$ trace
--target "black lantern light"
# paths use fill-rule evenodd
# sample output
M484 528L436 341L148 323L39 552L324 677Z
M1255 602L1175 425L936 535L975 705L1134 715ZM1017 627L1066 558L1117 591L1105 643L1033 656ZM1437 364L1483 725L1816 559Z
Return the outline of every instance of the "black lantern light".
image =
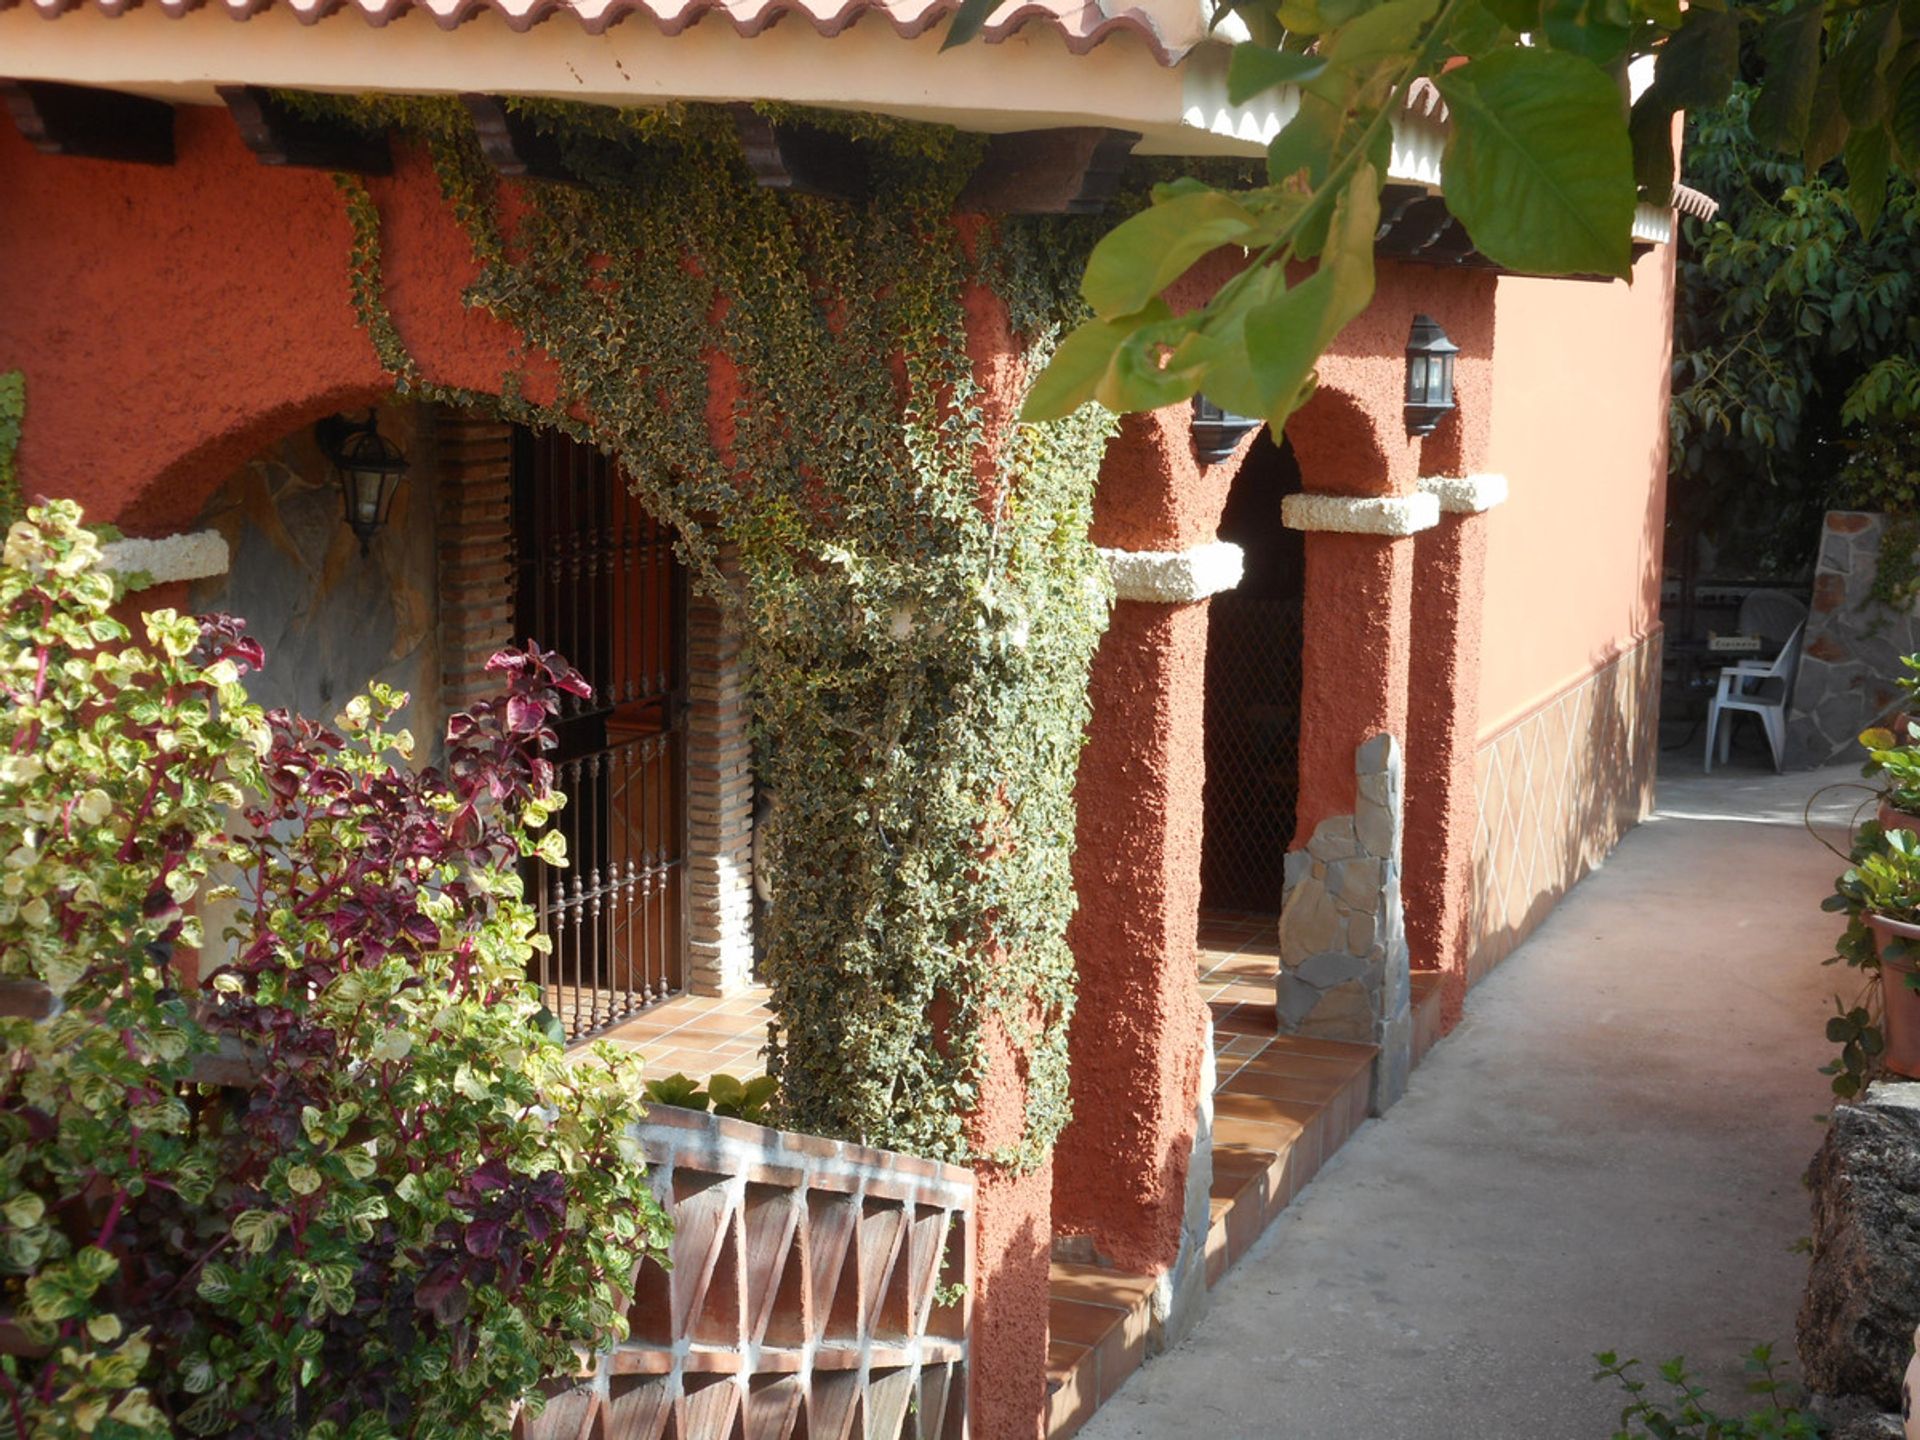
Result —
M1409 435L1422 436L1432 433L1447 414L1455 408L1454 389L1454 364L1458 349L1435 321L1423 314L1415 316L1407 349L1408 364L1405 407Z
M1192 442L1197 456L1206 464L1216 464L1230 458L1244 437L1264 424L1262 420L1226 411L1202 394L1196 394L1193 401Z
M364 422L353 422L338 414L321 421L314 429L317 443L336 470L343 496L344 518L359 539L362 556L367 555L372 537L385 525L395 491L410 463L397 445L377 432L377 412L371 408Z

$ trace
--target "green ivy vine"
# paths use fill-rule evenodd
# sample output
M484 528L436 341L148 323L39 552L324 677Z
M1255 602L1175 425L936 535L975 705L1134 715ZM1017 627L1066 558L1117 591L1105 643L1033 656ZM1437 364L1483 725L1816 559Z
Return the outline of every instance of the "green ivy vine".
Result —
M772 994L770 1061L788 1126L951 1159L1037 1165L1068 1118L1067 1035L1075 991L1066 929L1073 907L1074 780L1088 714L1087 673L1110 606L1109 581L1088 536L1094 485L1112 420L1092 407L1045 426L992 421L967 348L966 299L985 284L1005 300L1033 374L1082 310L1076 290L1099 220L960 222L952 207L984 144L979 136L861 116L808 116L870 143L874 199L862 207L778 194L753 183L726 112L704 106L638 113L522 101L516 109L559 142L578 183L505 186L484 162L460 107L432 100L300 100L427 144L445 200L470 237L480 271L465 301L504 320L559 372L555 403L536 405L515 373L490 397L428 385L383 298L380 206L362 181L341 177L353 230L353 299L399 390L565 430L617 456L639 496L676 531L696 579L732 610L753 666L757 766L779 800L769 848L777 884L762 955ZM1019 1050L1027 1113L1018 1139L982 1154L968 1132L997 1033ZM728 393L725 447L717 449L708 421L714 393ZM738 547L738 578L728 585L714 563L722 542Z
M20 370L0 372L0 528L9 525L24 514L24 505L15 460L24 419L25 397L25 376Z

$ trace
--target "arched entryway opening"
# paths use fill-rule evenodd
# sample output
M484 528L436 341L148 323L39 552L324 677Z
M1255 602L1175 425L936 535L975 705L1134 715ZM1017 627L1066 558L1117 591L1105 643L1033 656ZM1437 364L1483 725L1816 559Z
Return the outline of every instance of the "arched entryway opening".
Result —
M1276 916L1281 908L1286 854L1294 835L1300 725L1304 537L1281 524L1282 498L1301 489L1300 471L1290 445L1263 430L1245 457L1231 485L1218 530L1219 538L1242 549L1245 570L1238 586L1210 600L1205 696L1205 764L1202 906L1207 915Z
M497 649L530 641L566 656L593 686L589 698L565 697L553 760L567 803L550 822L566 839L567 866L528 862L527 891L551 948L535 954L529 971L569 1039L607 1032L662 1001L691 989L711 994L737 986L752 959L745 921L722 927L719 908L744 912L747 876L735 879L732 899L711 876L703 887L689 871L746 847L748 770L691 769L743 725L735 704L695 703L689 679L712 681L717 669L689 660L719 650L714 608L693 599L669 529L644 510L609 457L558 432L529 430L463 409L385 398L374 409L380 429L409 459L385 524L364 549L345 523L339 482L309 419L273 437L216 483L196 526L220 530L229 547L228 572L196 582L185 600L191 610L237 613L267 650L268 665L249 681L257 700L329 723L347 701L377 681L411 696L404 722L417 738L416 764L437 764L448 715L499 690L485 663Z

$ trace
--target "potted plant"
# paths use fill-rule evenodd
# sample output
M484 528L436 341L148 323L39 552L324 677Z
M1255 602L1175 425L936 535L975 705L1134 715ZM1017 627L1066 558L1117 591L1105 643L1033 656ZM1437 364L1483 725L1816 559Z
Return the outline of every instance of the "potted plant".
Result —
M1893 728L1876 727L1862 732L1858 741L1868 752L1868 759L1862 769L1863 776L1879 781L1881 793L1877 818L1883 831L1901 830L1920 835L1920 744L1912 743L1914 726L1903 715L1897 718L1908 735L1904 740Z
M1883 1068L1904 1076L1920 1078L1920 835L1906 828L1882 832L1876 843L1856 850L1854 861L1836 883L1836 894L1829 906L1850 912L1849 935L1841 949L1860 951L1860 929L1870 938L1872 965L1862 953L1863 968L1878 969L1882 1017L1878 1062Z

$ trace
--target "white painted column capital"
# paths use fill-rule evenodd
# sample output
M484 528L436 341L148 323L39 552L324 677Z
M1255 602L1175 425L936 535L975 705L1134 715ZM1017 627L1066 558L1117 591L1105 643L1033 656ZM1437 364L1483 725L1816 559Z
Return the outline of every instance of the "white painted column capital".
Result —
M1310 493L1285 496L1282 502L1282 521L1288 528L1309 532L1362 534L1393 538L1407 537L1439 524L1440 503L1434 494L1418 492L1406 495L1378 496L1348 496Z
M1443 512L1451 514L1482 514L1508 499L1509 489L1507 477L1496 472L1455 477L1423 477L1418 482L1420 492L1434 496Z
M1243 577L1244 555L1239 545L1217 541L1181 551L1131 551L1101 547L1100 553L1110 570L1117 599L1170 604L1194 602L1235 587Z

